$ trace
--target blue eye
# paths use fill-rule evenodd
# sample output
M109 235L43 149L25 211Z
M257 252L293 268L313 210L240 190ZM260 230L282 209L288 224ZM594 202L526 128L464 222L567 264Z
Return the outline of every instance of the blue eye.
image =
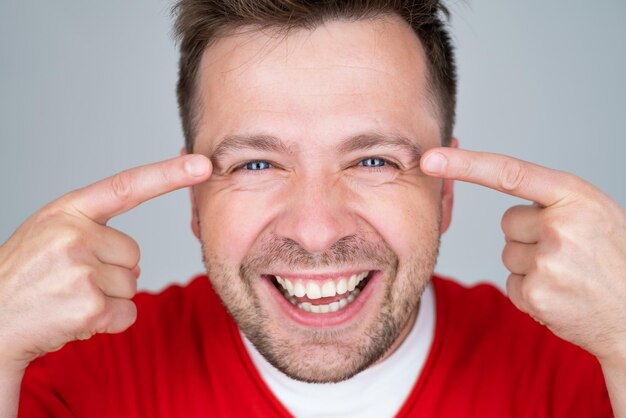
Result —
M372 157L363 160L359 162L359 165L370 168L374 168L386 166L387 161L381 158Z
M244 167L247 170L255 171L264 170L271 168L271 164L270 163L266 161L259 160L257 161L251 161L245 164Z

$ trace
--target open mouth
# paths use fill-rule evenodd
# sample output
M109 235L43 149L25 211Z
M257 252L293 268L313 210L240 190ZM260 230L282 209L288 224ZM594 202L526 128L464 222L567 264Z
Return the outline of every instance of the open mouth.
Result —
M355 300L367 285L374 272L375 271L364 271L350 275L332 278L328 278L323 280L318 279L292 278L284 276L272 275L267 276L275 286L291 304L304 311L319 314L323 314L337 312L345 308Z

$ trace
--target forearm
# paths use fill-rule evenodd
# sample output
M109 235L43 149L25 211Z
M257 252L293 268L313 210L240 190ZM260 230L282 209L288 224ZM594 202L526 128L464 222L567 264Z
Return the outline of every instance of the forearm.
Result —
M13 418L17 417L21 384L24 373L23 371L16 371L7 372L0 372L0 416L3 417Z
M615 418L626 418L626 360L617 364L615 363L601 363L603 373L609 394L613 411Z

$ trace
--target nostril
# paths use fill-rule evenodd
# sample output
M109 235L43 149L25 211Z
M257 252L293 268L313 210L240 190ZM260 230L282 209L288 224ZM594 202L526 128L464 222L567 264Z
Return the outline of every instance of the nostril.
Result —
M327 252L337 243L347 237L353 236L358 233L358 225L357 218L346 208L334 205L321 197L312 204L300 203L286 211L276 220L274 231L276 235L294 242L302 249L311 254L322 254ZM302 192L297 196L302 197L306 192Z

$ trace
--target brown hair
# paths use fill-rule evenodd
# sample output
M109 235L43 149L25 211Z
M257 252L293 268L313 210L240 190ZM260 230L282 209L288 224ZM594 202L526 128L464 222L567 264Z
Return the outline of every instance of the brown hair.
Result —
M456 96L456 71L453 48L445 23L449 15L447 8L438 0L179 0L173 10L176 16L175 33L180 44L179 76L177 90L179 109L188 153L192 152L198 121L199 105L196 86L197 74L203 52L218 37L243 26L254 25L260 29L275 28L287 30L303 28L312 29L329 20L356 20L394 14L404 19L412 28L424 47L427 59L427 78L430 91L435 101L441 127L442 144L448 145L454 125Z

